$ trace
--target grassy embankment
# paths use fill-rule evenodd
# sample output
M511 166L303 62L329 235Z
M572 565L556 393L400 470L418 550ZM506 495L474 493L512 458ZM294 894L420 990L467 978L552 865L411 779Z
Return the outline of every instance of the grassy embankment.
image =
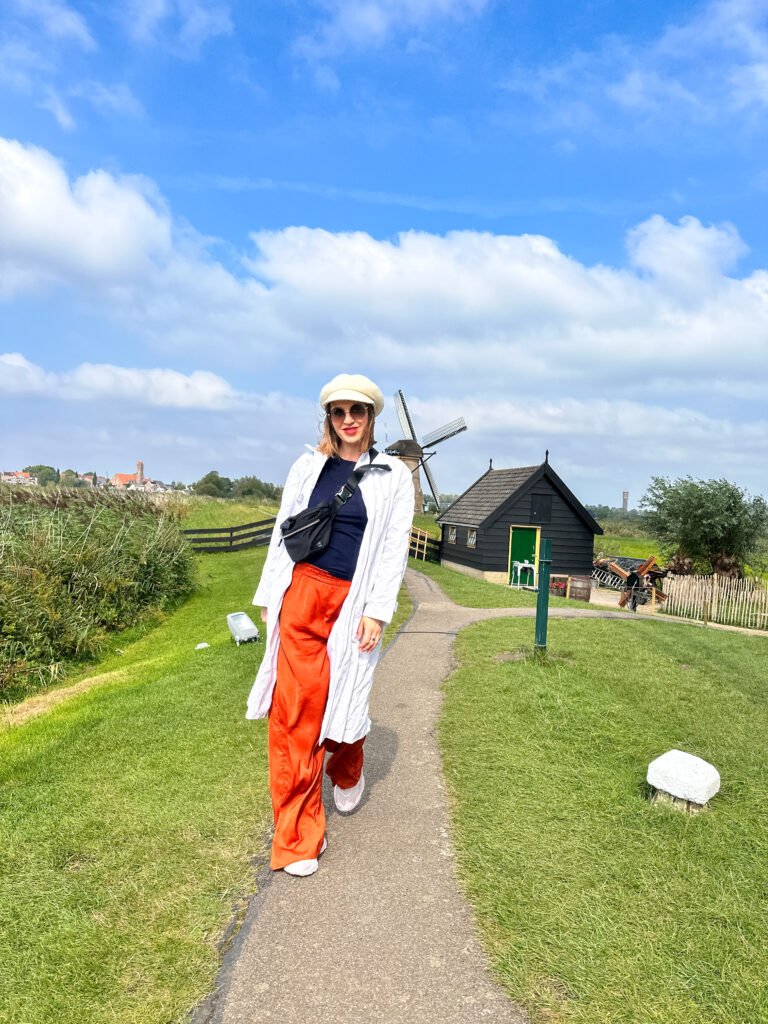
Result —
M528 1007L536 1024L742 1024L768 1020L768 905L759 895L768 891L768 771L759 738L768 732L768 646L762 640L646 621L551 620L548 663L498 661L499 654L526 646L531 625L511 620L480 624L462 633L456 645L461 667L448 682L439 736L453 804L453 827L463 885L476 910L487 950L510 996ZM676 746L713 762L722 774L722 790L706 813L693 817L648 801L644 777L651 759Z
M160 506L140 496L88 491L51 491L0 487L0 703L14 702L61 679L79 663L91 661L110 647L115 635L179 604L194 587L194 559L178 533L176 506L172 503Z
M244 721L245 703L264 645L234 646L226 626L227 611L248 610L265 553L265 549L199 558L199 591L181 608L131 643L131 633L121 634L122 647L78 679L82 691L55 705L71 689L59 687L7 710L0 724L0 864L0 958L4 966L0 1022L34 1024L147 1024L179 1020L212 986L219 961L218 942L236 907L253 888L253 861L262 859L270 816L266 774L265 723ZM208 523L230 525L232 508L201 508ZM400 602L398 622L409 614L408 600ZM194 650L201 640L210 648Z

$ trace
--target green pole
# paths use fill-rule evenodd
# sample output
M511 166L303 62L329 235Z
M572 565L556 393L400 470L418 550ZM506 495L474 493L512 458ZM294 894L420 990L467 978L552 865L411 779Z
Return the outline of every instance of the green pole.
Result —
M548 606L551 565L551 539L542 539L539 556L537 608L536 613L534 654L539 657L546 657L547 639Z

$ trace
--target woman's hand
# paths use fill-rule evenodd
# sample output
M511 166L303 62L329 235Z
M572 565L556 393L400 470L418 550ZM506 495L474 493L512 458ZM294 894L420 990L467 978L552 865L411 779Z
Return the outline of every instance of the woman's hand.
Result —
M368 652L374 649L381 639L384 622L363 615L359 623L356 635L359 645L359 652Z
M267 608L263 606L260 610L260 614L261 620L264 623L268 622L267 621Z

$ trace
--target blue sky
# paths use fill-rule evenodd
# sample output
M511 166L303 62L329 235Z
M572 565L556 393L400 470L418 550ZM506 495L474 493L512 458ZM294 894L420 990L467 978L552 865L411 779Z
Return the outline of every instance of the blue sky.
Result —
M156 478L194 480L210 469L279 481L303 444L314 440L319 386L338 371L367 372L388 395L403 387L421 432L463 413L471 429L439 450L432 466L443 490L462 490L488 466L535 464L549 447L553 464L583 501L619 504L623 488L637 500L653 474L726 477L764 494L768 430L768 0L680 3L439 0L335 0L252 4L207 0L117 0L100 4L59 0L7 0L0 21L0 469L41 462L107 473L128 470L140 456ZM380 441L400 434L390 403L381 420Z

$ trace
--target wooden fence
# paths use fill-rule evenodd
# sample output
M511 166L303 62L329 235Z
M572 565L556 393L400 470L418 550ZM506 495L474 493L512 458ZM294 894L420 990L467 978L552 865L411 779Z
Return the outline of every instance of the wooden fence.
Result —
M203 553L216 553L242 550L253 547L267 545L270 539L275 521L275 517L257 522L231 527L190 529L181 531L196 552ZM418 559L433 562L440 562L440 541L433 538L425 531L412 527L410 539L409 555Z
M756 629L768 629L768 589L760 580L748 579L730 579L714 575L710 576L668 576L663 583L663 589L668 598L662 609L665 614L671 614L705 621Z
M428 532L412 526L410 538L409 556L420 560L439 563L441 545L440 541L430 536Z
M232 527L191 529L181 531L197 553L217 553L243 550L248 548L268 545L276 518L272 518Z

